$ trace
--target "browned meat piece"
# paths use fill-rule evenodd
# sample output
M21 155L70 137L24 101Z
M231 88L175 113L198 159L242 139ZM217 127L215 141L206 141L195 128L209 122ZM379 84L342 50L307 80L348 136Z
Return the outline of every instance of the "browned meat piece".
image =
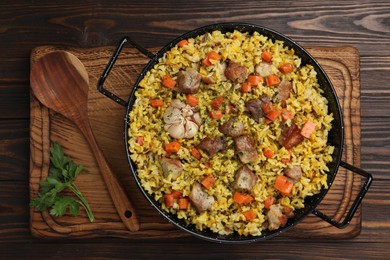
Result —
M299 181L302 175L302 171L300 166L294 166L291 168L286 168L284 172L286 176L287 176L293 180L295 182Z
M241 152L238 154L239 158L242 163L250 163L256 161L258 158L258 154L256 150L252 150L250 151L245 151Z
M234 138L235 146L237 151L251 151L256 149L254 141L251 136L247 135L249 134L245 134L238 137Z
M290 95L290 92L292 88L292 84L291 82L286 80L282 80L278 87L278 94L276 96L277 99L284 101L288 99Z
M192 69L186 69L188 70L183 70L178 73L177 78L177 86L176 90L181 93L188 94L193 94L198 92L200 84L201 79L201 75L196 71Z
M264 103L268 102L269 100L268 96L264 95L261 99L252 99L250 100L245 104L247 109L251 114L252 119L253 119L257 122L259 122L260 118L261 118L265 115L264 114L261 107Z
M191 202L191 203L195 208L198 213L200 213L207 210L211 208L215 201L214 197L205 192L202 187L198 182L195 182L190 193L189 198Z
M248 76L248 72L246 67L238 64L234 62L230 61L229 61L226 69L224 73L226 77L230 80L234 82L242 83L246 80Z
M234 138L235 145L236 149L239 153L239 157L242 163L248 163L256 161L258 157L258 154L256 148L255 143L252 138L249 135L245 134L247 135L243 135Z
M296 146L302 142L304 141L304 137L301 135L300 130L295 124L292 124L291 126L283 130L283 131L279 138L279 141L283 147L284 146L286 149L290 149Z
M238 121L234 118L230 118L229 120L219 127L219 131L227 136L233 137L237 137L243 134L244 126L241 122Z
M206 137L199 143L197 147L200 149L204 150L210 157L214 156L216 153L227 148L227 145L225 141L220 137L215 137L214 139L207 137Z
M161 165L163 170L164 177L166 178L170 175L171 175L173 180L177 179L180 175L183 169L183 166L180 160L178 159L172 159L164 157L163 157L161 161Z
M235 176L235 180L233 183L233 188L236 190L241 190L247 192L252 192L253 189L257 182L258 178L247 166L242 166L237 172Z
M270 231L279 229L281 227L285 226L287 222L287 216L282 213L282 207L278 204L276 205L271 205L269 211L267 212L268 222L269 225L268 228Z

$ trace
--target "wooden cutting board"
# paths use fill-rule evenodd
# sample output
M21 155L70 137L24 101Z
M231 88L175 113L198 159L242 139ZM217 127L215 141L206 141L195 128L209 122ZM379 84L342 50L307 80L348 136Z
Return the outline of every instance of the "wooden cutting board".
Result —
M78 176L76 183L89 202L97 220L91 224L82 209L78 217L68 215L58 218L47 213L30 210L30 223L31 231L34 236L45 238L65 238L120 237L130 239L177 238L189 235L166 221L144 198L131 176L127 161L123 136L125 108L109 99L97 91L96 85L115 48L107 47L88 49L42 46L33 50L31 56L32 64L45 54L57 50L66 50L77 56L84 64L89 74L90 83L88 109L91 124L98 142L110 164L130 196L137 210L141 226L138 232L129 232L120 221L90 149L77 127L60 115L53 112L43 106L31 94L30 149L30 198L36 198L39 188L39 182L47 177L49 165L49 147L51 141L58 141L64 148L65 152L78 164L84 164L88 170ZM343 110L345 129L345 140L343 160L355 166L360 166L360 96L359 52L353 47L336 47L332 48L308 47L307 49L319 62L328 74L337 92ZM122 99L127 100L132 86L143 68L149 60L133 48L125 48L104 85ZM361 181L356 175L346 174L346 170L340 169L330 190L317 209L337 219L342 219L360 189ZM338 229L310 213L300 224L280 236L298 238L322 238L345 239L357 236L361 229L361 208L359 208L349 226L344 229ZM151 49L155 54L160 48Z

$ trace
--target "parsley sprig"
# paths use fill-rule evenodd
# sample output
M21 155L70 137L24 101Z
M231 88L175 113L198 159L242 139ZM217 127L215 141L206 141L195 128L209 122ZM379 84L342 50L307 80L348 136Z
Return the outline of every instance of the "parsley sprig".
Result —
M73 181L84 168L84 165L76 165L70 158L65 155L62 146L57 142L54 141L50 149L50 159L51 163L50 168L49 175L45 181L40 182L40 191L37 198L31 201L30 206L39 210L42 211L50 209L50 214L56 216L64 216L68 207L70 212L73 216L77 216L79 212L79 206L81 205L85 209L89 219L92 223L94 220L94 216L87 201ZM66 189L71 190L77 198L73 197L65 196L60 193Z

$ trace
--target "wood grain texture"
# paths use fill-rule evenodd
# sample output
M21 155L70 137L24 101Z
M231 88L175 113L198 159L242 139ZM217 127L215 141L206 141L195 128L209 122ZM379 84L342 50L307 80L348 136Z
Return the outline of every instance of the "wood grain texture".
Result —
M0 245L0 259L48 258L123 259L168 258L267 259L390 259L389 195L390 185L390 112L389 66L390 52L390 4L388 0L339 1L334 0L324 1L303 0L299 1L256 1L210 0L188 1L173 0L165 1L149 0L141 1L115 0L77 1L73 0L61 1L44 0L36 1L2 0L0 4ZM32 238L29 227L29 144L30 102L29 79L31 50L37 46L48 45L89 48L114 45L124 36L130 36L142 45L149 48L164 45L187 30L212 23L229 21L250 22L278 30L305 46L334 46L351 45L357 48L360 55L361 101L361 167L374 174L374 181L363 202L361 234L352 239L344 240L322 239L295 239L284 236L277 237L269 241L243 246L226 246L208 243L188 236L177 239L115 239L111 238L44 240ZM123 181L132 180L127 176L123 176Z
M139 232L129 233L119 220L89 149L85 141L73 123L43 106L32 96L31 101L31 154L30 189L32 198L37 195L38 182L47 176L49 160L48 151L51 139L65 145L65 151L73 158L86 166L90 174L79 175L80 189L85 193L92 209L96 208L95 213L96 221L90 224L83 215L77 219L69 216L58 219L51 216L46 212L41 213L31 210L31 228L34 235L41 237L74 237L81 238L102 236L102 230L105 236L125 237L130 239L151 238L166 236L176 237L187 236L184 232L177 230L158 215L141 196L130 175L125 156L125 150L122 137L124 112L124 108L108 99L96 90L96 84L113 50L112 48L84 49L72 48L68 50L78 57L84 64L89 74L90 80L88 112L94 133L108 160L112 162L113 169L120 177L140 213L141 228ZM309 47L308 49L318 60L327 71L336 90L344 112L345 144L344 160L356 166L360 165L360 108L359 57L356 49L350 47L330 48ZM332 187L318 209L338 220L343 219L350 203L357 195L361 182L359 178L340 169ZM105 84L125 100L129 94L130 87L148 60L133 48L126 48ZM322 237L341 239L354 237L360 233L361 211L359 210L348 227L340 230L314 216L309 216L290 232L286 232L286 236L293 237L317 238ZM59 49L49 46L35 49L32 54L32 63L36 62L43 55Z

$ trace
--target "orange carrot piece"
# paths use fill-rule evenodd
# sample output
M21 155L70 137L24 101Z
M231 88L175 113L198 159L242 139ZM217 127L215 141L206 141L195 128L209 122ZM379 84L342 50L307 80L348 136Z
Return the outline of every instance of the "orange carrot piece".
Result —
M294 114L290 111L285 108L282 108L281 114L283 119L283 120L288 121L286 120L292 119L294 118Z
M272 204L273 206L275 199L276 198L272 196L268 196L266 200L264 202L264 208L269 209Z
M262 59L266 62L270 62L272 58L272 54L271 53L267 51L263 51L261 55Z
M210 116L214 119L217 120L221 118L222 118L223 114L222 111L218 110L213 110L210 112Z
M164 194L164 201L166 206L168 207L172 207L174 203L175 198L174 197L172 194L168 193L169 194Z
M170 89L173 89L175 87L176 83L176 82L173 78L168 75L164 75L162 79L162 85Z
M218 97L211 101L210 104L214 109L218 109L222 104L224 100L225 99L221 96L218 96Z
M243 213L246 219L246 221L250 221L254 219L255 217L256 219L256 215L253 210L249 210L244 212Z
M272 158L274 156L274 152L269 148L265 148L263 151L264 156L267 158Z
M248 83L252 86L258 86L259 83L264 81L264 78L260 76L256 75L249 75L248 79Z
M266 85L269 87L278 85L280 82L280 80L278 76L274 74L272 74L267 77L266 78Z
M171 193L174 198L177 199L181 197L182 197L182 192L176 190L172 190L172 192Z
M151 102L150 103L152 107L159 107L163 106L164 102L163 100L159 99L153 99L149 101Z
M185 46L189 44L188 40L184 39L180 41L179 41L177 45L180 47L181 47Z
M202 61L203 65L207 66L211 66L212 64L210 60L218 60L220 59L220 55L216 52L214 51L210 51L210 52L206 54L206 56Z
M200 160L201 158L201 154L197 148L193 147L191 150L191 155L197 159Z
M301 130L301 135L307 138L310 138L310 135L314 132L316 127L315 123L311 122L312 121L307 121L303 126Z
M179 150L181 146L179 142L174 141L172 142L171 142L165 145L165 148L166 152L175 153L177 153Z
M272 122L276 120L281 114L281 110L274 107L272 103L270 102L268 102L262 105L262 109L266 117Z
M214 176L210 174L210 175L205 176L201 182L202 185L207 189L209 189L215 184L216 180Z
M253 201L254 198L250 195L248 194L244 194L237 191L233 194L233 201L239 204L247 204Z
M279 65L279 70L284 74L290 73L293 72L294 68L292 64L287 62L283 63Z
M199 103L199 99L192 95L187 95L186 98L187 104L191 106L192 107L198 106L196 105Z
M287 177L282 175L278 175L277 177L274 185L275 189L279 190L283 195L287 195L291 193L293 187L293 183L289 181Z
M241 87L241 91L244 93L248 93L251 92L252 88L252 86L248 83L242 83Z
M211 162L207 162L206 161L205 166L207 169L212 167L212 166Z
M144 137L142 136L138 136L137 139L137 145L138 143L141 147L144 143Z
M179 197L178 202L179 209L187 209L188 207L189 202L188 198L180 198Z

